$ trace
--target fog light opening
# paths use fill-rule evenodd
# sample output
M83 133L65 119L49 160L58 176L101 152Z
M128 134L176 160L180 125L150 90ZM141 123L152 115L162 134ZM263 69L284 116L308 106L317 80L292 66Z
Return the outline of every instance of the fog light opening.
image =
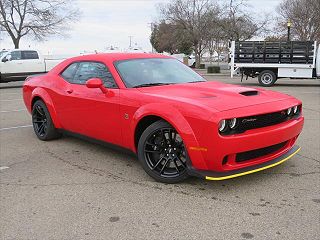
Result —
M227 164L228 160L228 156L226 156L223 158L222 165L223 165Z

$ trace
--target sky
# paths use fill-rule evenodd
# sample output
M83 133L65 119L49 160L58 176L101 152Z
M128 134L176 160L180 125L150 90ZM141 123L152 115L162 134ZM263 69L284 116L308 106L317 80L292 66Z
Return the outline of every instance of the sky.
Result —
M44 54L78 54L82 52L104 51L111 46L120 48L118 50L124 50L128 48L130 40L129 36L132 36L132 45L136 45L148 52L152 49L149 39L151 32L150 22L157 20L158 14L157 4L169 2L171 0L76 0L79 8L82 13L80 20L76 23L72 24L67 37L57 36L52 36L45 41L37 42L29 38L23 38L19 47L25 49L30 48L39 50ZM247 0L247 4L253 9L256 14L272 13L282 0ZM12 48L12 41L1 31L0 42L0 49L4 48L8 49Z

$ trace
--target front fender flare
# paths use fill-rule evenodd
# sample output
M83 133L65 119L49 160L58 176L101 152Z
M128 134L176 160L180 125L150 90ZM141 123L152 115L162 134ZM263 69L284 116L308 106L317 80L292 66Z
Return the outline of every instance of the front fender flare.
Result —
M203 157L200 151L189 150L196 147L200 147L197 139L192 128L186 119L179 110L173 107L166 104L158 103L150 103L139 108L135 113L131 122L131 137L130 135L132 145L131 148L136 151L135 146L135 131L138 124L144 117L151 116L155 116L159 117L163 119L173 126L177 131L183 140L187 151L193 166L197 168L206 169L206 165L204 161Z
M50 96L46 90L40 87L37 87L32 91L32 95L31 99L30 108L32 108L31 104L36 97L38 97L42 99L46 105L50 114L52 120L54 124L55 128L62 128L61 124L57 116L57 114L52 100Z

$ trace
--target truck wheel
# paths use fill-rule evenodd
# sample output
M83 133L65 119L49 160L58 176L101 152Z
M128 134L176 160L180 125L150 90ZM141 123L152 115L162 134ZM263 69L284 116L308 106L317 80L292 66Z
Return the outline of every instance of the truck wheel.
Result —
M266 87L270 87L273 86L277 79L277 77L275 73L273 71L269 70L264 70L266 71L262 71L259 75L258 80L259 80L259 84Z

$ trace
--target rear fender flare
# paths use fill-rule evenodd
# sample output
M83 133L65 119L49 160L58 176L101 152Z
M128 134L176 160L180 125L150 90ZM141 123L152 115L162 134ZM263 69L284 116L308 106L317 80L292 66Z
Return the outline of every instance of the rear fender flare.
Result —
M38 87L33 90L32 95L30 106L30 109L32 109L32 107L31 105L33 101L36 97L38 97L42 99L46 105L50 114L52 120L54 124L55 128L62 128L62 127L59 120L58 119L56 111L54 107L54 105L50 96L47 92L47 91L42 88Z

